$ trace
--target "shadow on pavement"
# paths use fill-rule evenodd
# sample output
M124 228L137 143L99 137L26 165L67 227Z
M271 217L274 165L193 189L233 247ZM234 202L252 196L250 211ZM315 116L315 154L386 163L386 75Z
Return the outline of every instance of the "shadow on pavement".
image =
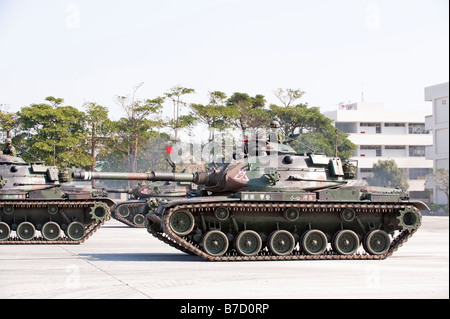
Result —
M129 262L127 261L138 262L140 261L145 262L164 262L168 261L173 262L196 262L203 261L203 259L197 256L190 255L181 253L146 253L131 254L123 253L100 253L98 254L79 254L78 256L83 259L91 261L122 261Z

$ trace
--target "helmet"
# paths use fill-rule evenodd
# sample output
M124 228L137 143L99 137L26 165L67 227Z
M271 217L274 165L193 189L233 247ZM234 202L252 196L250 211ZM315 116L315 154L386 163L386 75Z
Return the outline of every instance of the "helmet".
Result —
M273 120L272 122L271 120L270 127L273 128L280 128L280 124L277 120Z

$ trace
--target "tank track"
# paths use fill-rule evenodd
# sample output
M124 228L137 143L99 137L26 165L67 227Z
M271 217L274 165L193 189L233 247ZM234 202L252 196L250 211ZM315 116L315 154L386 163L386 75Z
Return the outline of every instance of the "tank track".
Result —
M8 240L0 241L0 245L74 245L83 243L97 231L106 221L110 219L110 213L108 217L102 221L94 223L87 228L84 236L78 240L73 240L65 236L60 239L52 241L47 240L40 236L35 236L32 240L24 241L21 240L17 237L10 237ZM6 205L13 205L16 207L29 208L31 209L39 207L46 207L49 205L55 205L59 208L63 207L68 208L92 207L92 206L104 203L100 201L76 201L78 202L70 201L41 201L37 202L27 201L9 201L11 202L3 201L0 204L0 208Z
M144 228L145 226L144 224L140 225L135 224L133 221L121 216L117 213L119 207L123 207L125 206L129 208L133 208L145 205L147 205L148 204L144 201L126 201L128 202L123 202L118 204L114 207L112 217L122 223L128 226L135 228Z
M282 256L273 255L268 249L262 249L256 256L245 256L239 255L235 250L229 250L222 256L218 257L209 255L203 251L200 244L189 239L187 236L181 237L174 233L169 226L169 220L171 215L178 210L188 209L191 210L198 210L204 212L211 211L217 208L222 207L229 209L231 214L234 211L260 211L261 208L271 210L277 209L282 210L289 208L308 209L312 211L323 212L325 211L330 212L347 208L355 209L358 214L363 214L367 212L374 211L384 212L387 211L396 211L414 206L406 204L391 204L331 203L310 203L306 204L288 203L257 203L227 202L223 203L185 204L171 208L163 213L161 224L162 232L156 230L149 226L149 232L158 239L183 252L193 255L199 256L208 261L263 261L286 260L383 260L390 256L395 252L416 232L420 225L413 231L404 230L399 232L391 242L387 252L380 255L372 255L365 252L361 252L351 255L342 255L338 254L331 249L326 250L322 255L309 255L303 252L297 247L290 255Z

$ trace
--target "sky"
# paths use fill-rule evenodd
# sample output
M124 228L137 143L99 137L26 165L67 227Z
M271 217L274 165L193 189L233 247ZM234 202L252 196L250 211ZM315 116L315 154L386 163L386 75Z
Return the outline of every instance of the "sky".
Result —
M43 103L46 96L64 98L65 104L80 108L86 102L94 102L108 107L112 119L119 119L124 113L115 101L115 96L131 94L136 86L144 82L135 95L140 99L155 98L177 85L195 89L196 93L184 98L187 102L207 104L209 91L223 91L229 96L236 92L244 92L252 95L263 94L269 104L278 102L273 92L278 88L300 89L306 92L300 102L320 107L323 112L336 109L339 103L360 102L363 91L365 102L384 103L386 110L431 112L431 102L424 101L424 87L449 81L449 0L325 0L317 1L295 0L94 0L0 0L0 103L3 111L16 111L33 103ZM172 114L172 104L166 104L164 110L167 115Z

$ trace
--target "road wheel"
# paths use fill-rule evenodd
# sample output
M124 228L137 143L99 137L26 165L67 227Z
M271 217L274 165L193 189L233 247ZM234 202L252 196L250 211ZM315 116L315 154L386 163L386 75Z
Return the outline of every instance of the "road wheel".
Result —
M82 223L78 222L73 222L69 224L66 231L66 235L72 240L76 241L82 239L85 235L86 232L85 227Z
M239 233L235 240L235 247L239 254L246 256L253 256L257 254L261 250L262 246L262 240L258 233L254 231L250 230L246 230Z
M10 233L11 231L9 225L3 222L0 222L0 241L5 241L9 239Z
M61 230L58 224L54 222L48 222L43 226L41 231L42 235L46 240L51 241L57 240L60 236Z
M327 238L325 234L321 231L319 230L309 230L303 234L301 241L301 246L303 250L303 251L310 255L319 255L323 253L326 249L327 245Z
M358 235L354 232L350 230L341 230L334 235L332 243L333 248L338 254L343 255L353 255L359 249L360 241Z
M277 230L272 233L269 238L268 242L268 246L271 252L278 256L282 256L289 255L293 250L295 246L295 240L293 235L289 232L285 230Z
M212 256L222 256L227 250L229 245L227 236L222 232L218 230L212 230L205 234L202 240L202 245L206 253Z
M29 222L23 222L19 224L16 231L17 236L23 241L28 241L33 239L35 235L35 228L33 224Z
M369 254L376 255L381 255L387 252L390 246L390 239L389 235L385 232L381 230L373 230L366 234L364 241L364 248Z
M179 210L177 211L176 211L171 215L169 219L169 223L170 227L174 233L175 233L179 236L184 236L190 233L193 229L195 224L193 215L187 210Z

